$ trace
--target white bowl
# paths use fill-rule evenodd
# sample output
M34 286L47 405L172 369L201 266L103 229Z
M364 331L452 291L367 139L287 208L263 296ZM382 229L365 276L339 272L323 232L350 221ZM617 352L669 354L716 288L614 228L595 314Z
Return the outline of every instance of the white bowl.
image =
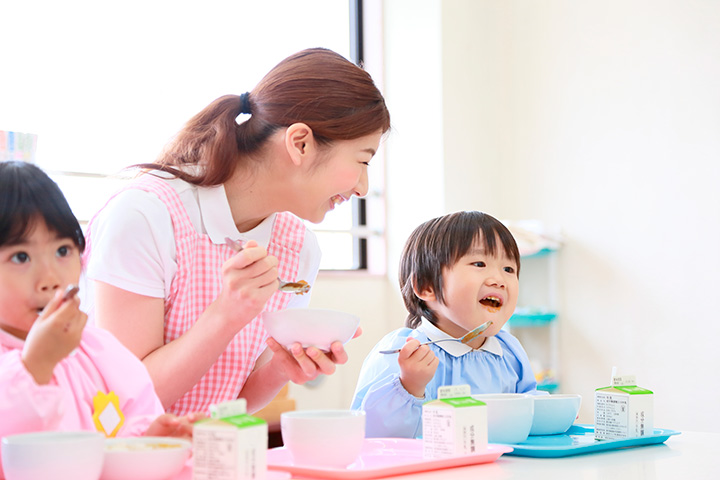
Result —
M529 434L533 419L534 405L533 396L525 394L499 393L501 394L488 394L472 395L472 397L486 403L487 407L488 429L488 442L505 444L520 443L526 440Z
M555 394L549 395L535 396L534 415L530 435L547 435L562 434L570 428L576 419L581 403L581 396L576 394Z
M190 455L191 441L172 437L129 437L107 439L105 443L105 459L101 480L162 480L175 477L184 467L186 462Z
M97 432L35 432L7 436L2 439L2 464L6 480L37 480L42 479L65 480L99 480L104 458L104 435Z
M360 410L302 410L281 413L281 431L283 443L288 450L294 464L330 468L344 468L353 463L359 455L364 443L366 419L365 412Z
M295 308L263 313L262 317L268 332L277 342L284 346L288 347L294 343L300 343L304 348L313 346L328 352L332 343L338 341L345 343L352 338L360 323L360 319L356 316L345 312L323 309Z

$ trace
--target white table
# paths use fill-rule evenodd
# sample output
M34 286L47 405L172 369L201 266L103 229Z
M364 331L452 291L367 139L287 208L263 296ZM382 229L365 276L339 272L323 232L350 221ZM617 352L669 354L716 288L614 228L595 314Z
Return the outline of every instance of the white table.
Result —
M687 480L720 479L720 433L683 432L672 436L663 444L644 446L557 458L537 458L503 455L493 463L395 476L384 478L398 480L500 480L520 478L532 480L561 480L565 479L592 480L640 480L644 479L661 480ZM190 480L191 472L189 467L175 480ZM311 477L292 477L306 479Z

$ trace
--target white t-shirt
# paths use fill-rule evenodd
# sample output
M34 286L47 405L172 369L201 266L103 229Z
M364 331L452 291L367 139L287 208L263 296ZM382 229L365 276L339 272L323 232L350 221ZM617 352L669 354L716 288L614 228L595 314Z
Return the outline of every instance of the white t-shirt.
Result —
M131 292L155 298L168 298L172 281L177 271L175 238L170 214L165 204L153 193L138 189L128 189L115 196L91 223L92 252L82 280L81 289L84 309L92 314L94 302L93 280L101 281ZM201 234L207 234L214 244L225 244L225 237L256 241L267 248L276 214L271 215L250 231L240 233L235 226L225 192L224 186L199 187L179 179L171 179L167 182L176 190L194 228ZM315 234L307 228L300 256L298 278L314 284L319 267L321 254ZM287 308L306 307L309 303L310 295L292 295Z

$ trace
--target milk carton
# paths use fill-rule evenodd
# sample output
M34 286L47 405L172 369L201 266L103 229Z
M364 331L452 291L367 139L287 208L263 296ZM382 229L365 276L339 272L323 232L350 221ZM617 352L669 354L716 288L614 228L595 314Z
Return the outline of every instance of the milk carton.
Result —
M488 439L487 428L487 408L485 403L470 396L470 387L466 385L456 386L440 387L438 393L438 399L426 402L422 408L423 446L423 457L428 458L435 458L458 455L465 455L483 452L487 449Z
M211 418L196 423L193 428L193 480L265 480L267 468L266 457L268 442L268 426L264 420L246 414L246 400L240 399L211 407Z
M602 440L632 438L652 435L654 430L653 423L653 392L637 386L634 374L625 376L613 376L612 387L597 388L595 395L595 439Z

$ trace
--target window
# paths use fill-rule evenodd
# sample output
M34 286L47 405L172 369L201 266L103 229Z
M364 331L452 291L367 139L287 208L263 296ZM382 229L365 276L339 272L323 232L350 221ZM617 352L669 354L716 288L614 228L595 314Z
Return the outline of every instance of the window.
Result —
M168 139L193 115L218 96L250 90L270 68L287 55L308 47L324 46L354 60L361 53L355 25L360 1L316 0L211 0L200 2L170 0L110 2L71 0L64 2L10 2L3 6L3 17L9 19L0 30L0 42L6 46L3 57L3 81L0 90L0 130L38 134L36 163L50 173L62 188L79 219L85 223L123 181L121 170L131 164L153 161ZM367 267L366 248L365 202L355 200L331 212L322 224L310 226L318 234L323 252L323 269L359 269Z

